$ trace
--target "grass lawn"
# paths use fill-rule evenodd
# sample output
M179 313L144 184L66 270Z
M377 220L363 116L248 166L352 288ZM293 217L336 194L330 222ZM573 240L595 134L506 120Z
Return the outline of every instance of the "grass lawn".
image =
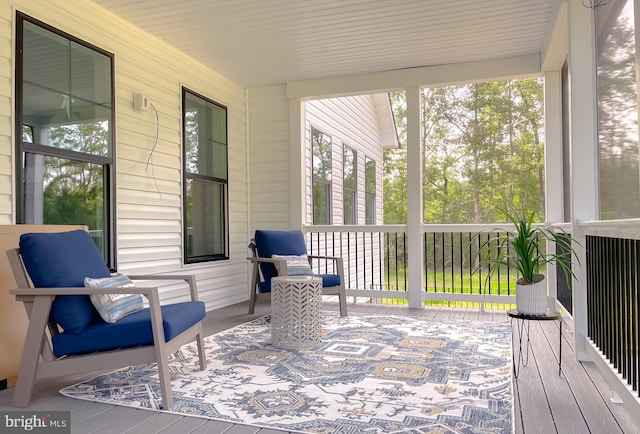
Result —
M479 274L472 275L468 272L453 271L449 270L444 272L430 272L427 276L426 289L427 293L477 294L504 295L515 294L516 282L516 275L512 273L509 275L505 272L495 276L489 283L485 282L484 276ZM404 269L393 272L385 277L385 289L402 291L406 291L406 278ZM480 308L480 303L474 302L458 302L434 300L425 300L425 306L437 306L441 305L452 307ZM379 300L383 304L407 304L408 300L400 298L384 298ZM491 309L505 310L513 307L509 304L493 303L487 303Z

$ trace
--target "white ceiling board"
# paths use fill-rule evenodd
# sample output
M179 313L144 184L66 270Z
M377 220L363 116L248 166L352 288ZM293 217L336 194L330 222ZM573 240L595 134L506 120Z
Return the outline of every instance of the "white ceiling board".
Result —
M175 47L244 87L253 87L298 81L436 65L467 62L541 53L554 19L554 0L228 0L91 0L106 9Z

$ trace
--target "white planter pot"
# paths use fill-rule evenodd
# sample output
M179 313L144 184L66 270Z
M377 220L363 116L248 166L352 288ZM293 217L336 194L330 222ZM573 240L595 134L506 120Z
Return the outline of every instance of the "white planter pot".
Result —
M544 275L538 274L534 276L534 283L526 284L522 284L520 283L522 279L519 279L516 285L516 307L518 312L522 314L542 316L547 312L547 287Z

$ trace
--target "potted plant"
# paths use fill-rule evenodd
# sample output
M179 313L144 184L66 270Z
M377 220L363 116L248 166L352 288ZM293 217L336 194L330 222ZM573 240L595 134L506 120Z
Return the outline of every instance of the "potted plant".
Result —
M535 213L531 212L518 215L502 210L513 225L513 229L493 231L491 236L479 245L478 254L481 262L480 267L488 266L488 272L485 280L486 284L501 266L516 269L518 276L516 287L516 306L519 313L530 315L544 315L547 310L547 286L542 270L548 264L555 264L561 267L567 278L575 276L571 268L572 255L576 252L572 246L573 238L565 231L559 228L551 228L547 226L538 226L533 224ZM543 244L547 241L551 241L562 248L557 248L555 253L547 253Z

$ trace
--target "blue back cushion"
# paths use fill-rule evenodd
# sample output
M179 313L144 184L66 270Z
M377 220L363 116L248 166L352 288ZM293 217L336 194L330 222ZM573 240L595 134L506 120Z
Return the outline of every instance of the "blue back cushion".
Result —
M302 255L307 253L304 236L300 230L286 231L264 230L256 230L255 235L255 241L258 257L271 258L273 254L282 255ZM262 263L261 268L265 281L270 283L271 278L278 275L274 264L268 263Z
M35 287L84 287L84 277L96 278L109 277L110 273L101 254L88 233L82 229L69 232L55 233L26 233L21 236L19 246L21 255L26 269ZM66 332L79 334L96 319L97 313L91 303L88 295L72 295L70 296L58 296L54 301L51 313L52 317Z

